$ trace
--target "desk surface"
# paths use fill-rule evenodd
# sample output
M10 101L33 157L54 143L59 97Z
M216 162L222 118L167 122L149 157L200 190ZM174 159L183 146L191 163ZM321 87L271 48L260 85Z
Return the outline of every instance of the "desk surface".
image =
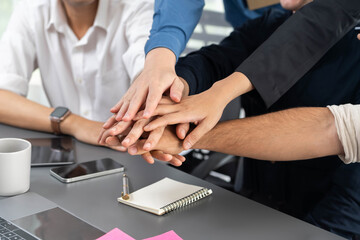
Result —
M158 216L118 203L116 199L120 196L122 184L121 173L69 184L64 184L50 176L48 167L31 168L31 184L30 191L41 195L106 232L116 227L137 239L153 236L172 230L184 239L236 239L257 240L261 239L274 240L284 239L288 240L319 239L329 240L342 238L282 213L262 205L197 178L160 163L149 165L142 158L121 153L102 147L98 147L76 142L76 154L79 162L107 157L111 157L124 165L130 182L130 189L133 191L166 177L172 178L183 182L207 187L213 190L213 195L184 208L162 216ZM19 137L23 138L38 137L48 137L48 134L19 129L0 124L0 138L9 137Z

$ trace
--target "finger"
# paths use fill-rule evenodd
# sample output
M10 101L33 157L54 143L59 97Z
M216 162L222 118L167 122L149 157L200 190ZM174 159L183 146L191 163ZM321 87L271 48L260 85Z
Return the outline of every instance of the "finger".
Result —
M152 116L154 111L158 105L162 97L164 90L158 87L159 86L153 87L155 86L150 86L148 95L146 101L146 103L144 111L143 118L149 118Z
M174 157L173 159L169 161L170 164L177 167L182 165L183 162L178 159Z
M136 142L141 136L144 131L143 132L143 127L151 120L145 119L141 119L143 120L136 121L132 128L121 144L126 147L128 147Z
M101 140L103 136L103 135L107 130L106 129L102 129L99 135L98 140L97 139L98 144L105 144L101 142Z
M145 151L149 151L157 145L162 136L165 129L165 127L160 127L150 132L150 134L147 139L143 147L143 148Z
M145 142L145 140L140 140L138 141L134 144L128 147L128 153L131 155L141 155L147 152L148 151L144 151L142 148Z
M105 140L106 140L107 137L111 136L109 128L108 130L106 130L104 128L100 134L99 138L100 138L98 141L98 143L102 145L106 144Z
M190 124L188 123L181 123L176 126L176 133L179 139L184 139L190 128Z
M180 155L175 155L177 159L181 161L181 162L185 162L186 160L186 158L184 156Z
M123 135L125 135L128 127L129 128L131 126L132 122L125 122L121 121L116 124L111 128L107 130L106 130L101 134L101 138L99 143L101 144L105 144L105 140L110 136L114 136L122 134Z
M110 110L110 112L115 113L117 113L120 109L124 101L121 99L120 101L113 106Z
M121 121L125 113L128 109L129 105L129 102L124 102L121 107L117 113L115 118L117 121Z
M123 117L123 121L128 121L132 120L135 115L139 110L145 100L147 92L147 89L141 89L137 91L135 95L132 99L128 108L124 116Z
M178 78L176 78L170 88L170 98L175 102L180 102L180 100L181 100L184 88L184 85L182 81Z
M211 125L207 122L209 121L204 120L194 129L192 130L184 140L183 145L184 150L187 150L191 148L204 134L211 130L213 126L209 126Z
M170 104L157 105L159 106L153 111L152 116L163 115L175 112L177 111L179 107L173 104L175 103L171 102ZM134 121L139 120L144 118L144 110L140 111L135 115L133 119Z
M147 125L144 128L145 131L151 131L159 127L164 126L175 124L183 123L187 123L196 121L198 119L194 119L194 117L192 114L184 112L177 112L173 113L167 114L159 118L158 118L151 122Z
M108 147L117 151L119 151L124 152L128 149L124 147L120 145L121 146L110 146Z
M169 104L173 104L175 103L171 100L172 99L166 96L163 96L160 101L159 104L160 105Z
M112 116L104 123L103 128L107 129L111 127L117 122L115 118L115 115Z
M116 136L110 136L106 138L105 143L109 146L116 146L120 145L121 147L121 143L118 137Z
M151 151L152 156L157 159L161 161L163 161L168 162L172 160L173 156L171 154L167 154L161 151L157 151L159 150L155 151Z
M133 119L135 121L139 121L137 120L143 119L144 110L139 111L136 115L135 115Z
M150 164L153 164L154 162L154 160L150 152L145 152L147 153L142 154L143 159Z
M109 130L109 134L113 136L118 135L124 135L126 130L132 126L133 122L126 122L123 121L119 122L111 128Z

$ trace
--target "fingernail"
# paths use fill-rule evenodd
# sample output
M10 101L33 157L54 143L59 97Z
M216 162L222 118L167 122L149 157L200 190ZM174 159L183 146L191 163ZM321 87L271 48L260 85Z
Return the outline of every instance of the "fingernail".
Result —
M184 145L184 149L187 150L191 148L191 144L189 142L185 142Z
M184 138L186 134L185 130L183 129L181 129L180 132L181 137Z
M126 144L130 142L130 139L129 138L125 138L122 143L122 144Z
M130 118L130 115L127 113L126 113L123 118Z
M119 149L121 151L126 151L126 147L120 146Z
M147 150L151 148L151 144L150 143L146 143L144 146L144 149Z
M137 153L137 149L134 145L133 147L130 147L128 151L129 151L130 154L136 154Z
M149 117L150 116L150 112L148 111L144 111L143 116L144 117Z

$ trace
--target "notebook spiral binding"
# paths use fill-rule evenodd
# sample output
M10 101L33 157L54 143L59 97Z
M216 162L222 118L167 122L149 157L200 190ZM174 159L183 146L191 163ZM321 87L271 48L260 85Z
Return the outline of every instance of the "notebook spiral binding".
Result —
M188 205L201 199L211 194L212 192L212 190L205 188L204 188L186 197L180 199L176 201L161 208L161 209L165 211L165 214L169 212L177 209Z

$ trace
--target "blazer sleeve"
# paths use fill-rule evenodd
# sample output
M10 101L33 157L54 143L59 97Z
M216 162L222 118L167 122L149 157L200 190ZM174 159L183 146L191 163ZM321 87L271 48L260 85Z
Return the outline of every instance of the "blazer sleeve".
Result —
M359 24L360 14L360 0L318 0L308 4L298 11L276 30L274 34L265 42L235 70L241 72L247 76L255 88L260 94L267 106L269 107L274 103L285 93L307 72L315 65L328 50L350 30Z
M178 76L184 78L187 82L189 86L191 95L199 93L204 91L211 87L215 82L221 80L234 72L241 62L243 61L258 47L289 17L290 13L275 9L271 9L259 18L248 21L240 27L235 29L232 33L218 44L214 44L204 47L197 51L191 53L186 56L180 58L175 68Z

